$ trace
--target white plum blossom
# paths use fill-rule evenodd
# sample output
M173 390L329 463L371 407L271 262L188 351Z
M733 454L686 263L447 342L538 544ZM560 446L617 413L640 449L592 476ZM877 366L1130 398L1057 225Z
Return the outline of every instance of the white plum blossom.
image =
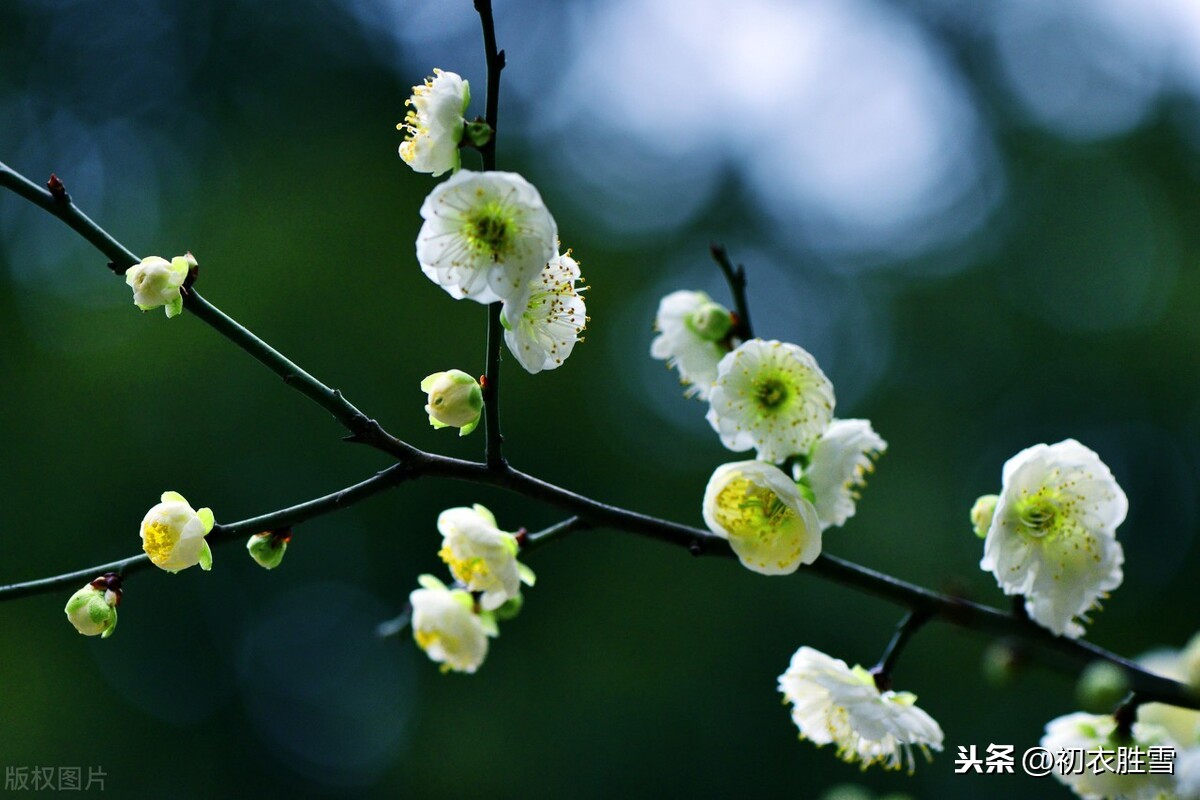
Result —
M678 369L680 381L689 387L684 394L706 400L717 377L717 366L729 350L726 339L734 321L729 310L716 303L705 292L681 290L666 295L659 303L654 325L658 334L652 342L650 353L653 358L666 361L668 367Z
M520 364L530 373L557 368L569 357L588 321L584 299L581 293L584 289L575 287L581 279L580 267L569 251L550 260L532 280L528 295L520 306L506 302L503 308L506 344Z
M454 577L470 591L481 593L480 606L485 611L495 610L506 602L519 596L522 581L531 587L536 579L531 569L516 560L519 547L515 535L499 530L494 516L486 507L477 504L470 508L462 507L448 509L439 515L437 526L444 539L439 555L449 567Z
M1080 769L1055 759L1054 777L1078 795L1089 800L1104 798L1118 798L1122 800L1161 800L1172 796L1173 776L1165 774L1133 773L1127 770L1117 770L1115 755L1119 747L1141 750L1140 761L1147 764L1147 747L1170 745L1164 730L1158 726L1141 723L1133 723L1129 738L1119 735L1114 717L1076 712L1055 719L1048 723L1040 745L1052 753L1082 752L1083 763Z
M214 528L214 514L209 508L193 509L181 494L169 490L161 495L161 502L150 509L141 523L140 530L144 550L155 565L166 571L174 573L197 564L204 570L210 570L212 565L211 551L204 537Z
M1176 793L1181 800L1200 800L1200 747L1179 753L1175 761Z
M453 297L471 299L481 303L504 301L523 308L533 279L557 253L557 226L536 188L518 174L509 172L477 172L462 170L433 190L424 201L420 213L424 221L416 242L417 259L424 273Z
M126 282L133 290L135 305L144 312L163 306L169 319L182 313L183 303L182 288L188 277L190 270L198 264L190 252L182 256L178 256L169 261L157 256L146 257L137 265L129 267L125 272Z
M440 670L474 673L484 661L488 648L488 637L499 635L491 614L477 614L474 609L474 600L467 591L459 589L451 590L431 575L422 575L418 580L422 587L410 593L411 623L415 642L433 661L442 665Z
M807 453L831 423L835 401L833 387L811 354L794 344L754 339L744 343L721 359L716 380L709 396L710 408L706 417L729 450L742 451L755 448L759 459L779 463L791 456Z
M801 473L813 493L815 507L823 530L831 526L840 526L855 514L859 491L865 486L867 475L874 470L874 460L886 450L887 444L873 429L868 419L834 420L817 440L809 455L808 464Z
M802 497L795 483L779 467L760 461L744 461L725 464L716 469L707 484L702 507L704 520L713 533L727 540L742 564L753 571L768 575L791 574L802 564L811 564L821 553L821 530L816 511L810 502Z
M1029 617L1060 636L1079 637L1085 630L1077 620L1122 582L1123 550L1114 533L1126 516L1128 500L1108 468L1094 452L1073 439L1052 445L1040 444L1023 450L1004 464L1003 485L987 535L981 568L992 572L1006 595L1023 595Z
M1200 711L1161 703L1152 702L1138 705L1138 718L1140 722L1161 726L1180 749L1200 748ZM1139 665L1156 674L1184 683L1188 683L1188 662L1194 645L1190 644L1183 651L1167 648L1157 649L1143 654L1136 659Z
M788 670L779 677L778 689L792 705L792 717L802 737L819 746L835 743L838 757L849 763L860 762L864 768L879 763L886 769L915 768L913 749L917 748L929 759L929 749L942 750L943 733L936 721L915 704L916 696L908 692L880 691L872 674L861 666L848 667L846 663L810 647L800 647L793 656Z
M460 144L464 129L464 117L470 99L469 84L456 73L434 69L434 74L421 85L414 86L412 95L405 103L409 108L404 121L396 129L406 131L406 139L399 147L399 155L414 171L439 176L450 170L457 170L460 164Z

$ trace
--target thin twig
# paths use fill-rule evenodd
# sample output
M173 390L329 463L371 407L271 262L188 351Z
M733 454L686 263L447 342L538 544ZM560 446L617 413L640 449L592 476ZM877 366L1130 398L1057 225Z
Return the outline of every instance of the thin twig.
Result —
M349 432L351 441L360 441L387 453L400 461L412 455L415 449L387 434L375 421L368 418L338 391L324 384L246 329L200 295L194 287L189 289L185 298L185 306L198 318L281 377L285 382L332 414ZM0 184L59 218L107 257L114 272L121 274L130 266L138 264L141 259L93 221L71 201L64 191L58 196L38 186L0 161Z
M882 691L891 687L891 676L900 655L913 635L929 620L931 615L927 608L920 611L911 611L901 620L878 663L872 671L875 676L876 683Z
M733 331L735 336L743 341L753 338L753 334L746 294L746 286L747 282L744 265L739 265L735 268L724 245L715 243L710 245L711 255L719 267L729 286L734 303L737 320Z

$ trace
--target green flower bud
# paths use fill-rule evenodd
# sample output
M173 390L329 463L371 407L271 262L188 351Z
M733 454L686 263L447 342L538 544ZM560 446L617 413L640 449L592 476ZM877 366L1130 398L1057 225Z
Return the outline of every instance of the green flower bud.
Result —
M428 394L426 409L430 423L434 428L455 427L460 429L460 436L465 436L474 430L479 423L483 405L482 390L477 380L459 369L430 374L420 383L420 388Z
M1020 658L1018 653L1009 643L1001 641L992 643L983 651L981 668L985 680L994 687L1002 687L1010 684L1015 678L1020 666Z
M980 496L976 501L970 512L970 518L976 537L985 538L989 530L999 497L993 494Z
M1182 652L1181 657L1184 679L1195 696L1200 696L1200 632L1192 637Z
M701 338L708 341L720 341L724 339L733 325L733 319L730 311L719 304L709 301L696 308L688 317L686 322L689 328Z
M507 600L501 605L493 611L494 616L497 621L507 621L513 619L518 616L523 607L524 601L523 594L518 594Z
M864 787L852 784L841 784L832 787L820 796L820 800L872 800L872 793Z
M64 609L68 619L80 634L88 636L99 635L103 638L108 638L115 630L117 623L117 608L121 595L119 577L111 573L97 579L74 593L67 602Z
M1127 694L1130 690L1128 678L1124 670L1116 665L1105 661L1098 661L1089 665L1082 673L1076 687L1076 698L1082 709L1091 713L1102 714L1109 713Z
M252 535L247 542L247 550L255 562L265 569L273 569L281 563L291 538L290 528L283 531L270 531Z

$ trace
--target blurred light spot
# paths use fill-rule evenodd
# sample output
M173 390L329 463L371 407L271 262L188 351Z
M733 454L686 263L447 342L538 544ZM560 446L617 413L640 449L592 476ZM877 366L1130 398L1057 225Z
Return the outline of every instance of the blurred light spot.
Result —
M1067 138L1094 139L1123 134L1143 122L1162 87L1166 30L1161 0L1107 0L1103 2L1076 0L1048 3L1037 0L1013 0L996 5L997 16L994 33L1001 68L1016 96L1036 122Z
M262 609L262 617L245 635L239 666L239 682L248 717L272 755L321 786L348 788L372 785L400 754L409 717L417 696L411 650L393 639L381 640L374 634L377 624L396 613L353 586L316 582L276 598Z
M745 0L739 3L622 1L594 7L594 19L582 29L587 45L565 49L572 56L539 131L556 163L593 189L592 205L622 203L638 162L630 153L642 149L641 163L663 162L658 171L640 175L643 198L624 217L639 226L677 227L676 215L668 212L660 223L644 209L698 207L727 165L743 168L759 199L787 236L798 237L826 252L859 256L893 248L905 255L948 244L977 228L997 198L983 190L995 162L976 113L952 66L938 55L916 26L889 7L868 0L787 2L780 0ZM665 186L654 178L666 170L692 177Z

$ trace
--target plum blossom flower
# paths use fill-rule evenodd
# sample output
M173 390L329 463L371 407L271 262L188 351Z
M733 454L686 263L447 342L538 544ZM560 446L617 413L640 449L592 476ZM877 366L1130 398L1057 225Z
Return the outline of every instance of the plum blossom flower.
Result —
M505 340L510 351L529 373L557 368L569 357L588 321L582 289L575 286L582 279L579 266L569 251L550 260L532 280L527 297L519 308L511 303L504 303Z
M133 290L135 306L144 311L164 306L168 319L181 314L183 306L182 288L188 277L190 270L198 264L190 252L182 256L174 257L170 262L158 256L145 257L138 265L130 266L125 272L126 282Z
M716 380L709 396L710 407L707 418L725 446L734 452L756 448L758 459L779 464L790 456L807 453L831 423L835 401L833 387L810 353L794 344L752 338L721 359Z
M410 593L410 603L412 610L411 623L416 644L435 662L440 664L443 672L452 671L474 673L483 662L487 654L489 637L499 635L491 614L477 614L474 610L474 600L467 591L459 589L451 590L431 575L422 575L418 580L422 588Z
M509 172L477 172L462 170L432 190L419 210L424 221L416 242L417 259L426 275L456 299L467 298L482 303L505 301L522 308L530 291L531 280L556 254L557 226L536 188L518 174Z
M1004 464L1003 485L985 541L981 568L992 572L1006 595L1024 595L1028 616L1060 636L1079 637L1085 630L1077 620L1122 582L1123 550L1114 533L1125 518L1128 506L1126 496L1097 454L1073 439L1052 445L1040 444L1023 450Z
M199 563L203 570L210 570L212 565L211 551L204 537L214 528L214 517L210 508L193 509L181 494L169 490L161 495L161 502L150 509L141 523L140 530L144 550L155 565L169 572L176 572Z
M457 170L460 164L459 146L464 130L464 117L470 99L469 84L456 73L434 69L434 74L421 85L414 86L412 95L405 103L409 108L404 120L396 129L406 131L406 139L399 147L399 155L414 171L439 176L450 170Z
M1119 735L1114 717L1077 712L1057 718L1048 723L1040 745L1052 753L1082 752L1083 769L1074 769L1059 759L1055 760L1054 777L1084 799L1119 798L1123 800L1157 800L1171 796L1173 781L1171 775L1117 770L1115 756L1118 748L1141 751L1140 762L1146 764L1148 747L1168 745L1169 741L1164 730L1159 726L1142 723L1133 723L1129 738Z
M727 540L742 564L753 571L768 575L791 574L802 564L811 564L821 553L821 528L813 505L802 497L795 483L776 466L759 461L744 461L725 464L715 470L707 485L703 501L703 514L706 524L713 533Z
M874 460L886 450L887 444L873 429L869 421L858 419L834 420L814 444L802 473L813 493L815 506L822 529L842 525L855 514L860 490L865 486L867 475L874 470Z
M860 762L864 769L873 764L882 764L885 769L915 768L914 747L929 757L929 749L942 750L943 733L936 721L915 704L916 696L908 692L880 691L871 673L860 666L848 667L846 663L810 647L801 647L794 654L788 670L779 677L779 689L793 706L792 717L802 737L819 746L835 743L838 757L849 763Z
M439 515L437 526L443 537L443 545L438 555L446 562L455 578L470 591L481 593L480 606L485 611L495 610L506 602L519 596L521 582L532 586L536 580L533 571L516 559L519 548L515 535L499 530L494 516L486 507L477 504L470 508L462 507L448 509Z

